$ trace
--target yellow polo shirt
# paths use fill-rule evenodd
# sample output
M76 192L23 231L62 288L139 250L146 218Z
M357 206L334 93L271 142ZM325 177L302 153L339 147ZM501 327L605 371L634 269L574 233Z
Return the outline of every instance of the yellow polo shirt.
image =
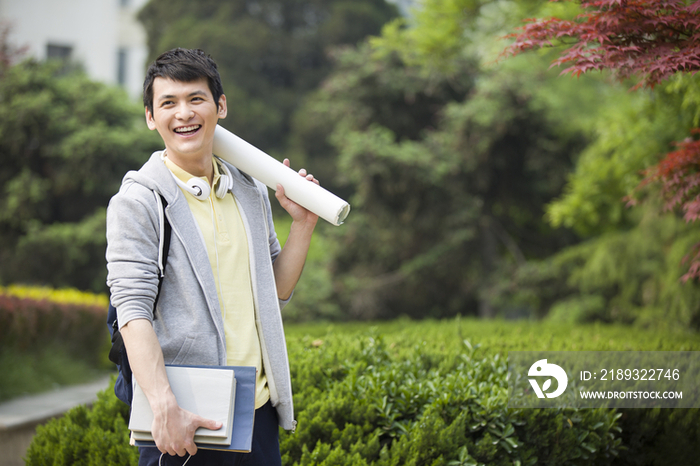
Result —
M223 199L219 199L212 190L208 199L201 201L185 190L181 189L203 236L216 284L216 288L224 322L227 351L227 365L238 366L255 366L257 370L256 391L256 409L265 404L270 396L262 364L261 347L255 321L255 313L249 257L248 242L243 222L234 196L230 191ZM165 157L165 163L172 173L185 183L193 176ZM213 186L217 186L220 175L218 164L214 162L214 171ZM206 182L206 177L200 177Z

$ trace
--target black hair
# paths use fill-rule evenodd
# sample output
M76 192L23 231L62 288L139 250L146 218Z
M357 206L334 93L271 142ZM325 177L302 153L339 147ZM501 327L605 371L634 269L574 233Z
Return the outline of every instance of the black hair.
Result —
M182 82L191 82L202 78L206 78L214 100L218 107L219 99L223 94L223 89L217 66L213 59L203 51L199 49L190 49L176 48L163 53L150 65L146 73L143 90L143 104L153 115L153 83L156 77L161 77Z

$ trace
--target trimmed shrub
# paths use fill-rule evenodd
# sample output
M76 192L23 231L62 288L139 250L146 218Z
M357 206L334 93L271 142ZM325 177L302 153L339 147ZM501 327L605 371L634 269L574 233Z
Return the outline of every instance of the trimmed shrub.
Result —
M47 299L22 298L7 294L0 294L0 350L34 351L54 345L64 348L71 354L82 359L93 360L96 364L100 361L99 353L104 347L107 336L106 317L107 308L95 305L80 305L57 302Z
M88 292L84 292L73 288L66 288L56 289L48 287L14 285L10 285L5 287L0 287L0 294L15 296L21 298L28 298L36 300L49 300L53 302L60 303L92 307L107 308L109 304L109 297L105 294L96 294Z
M138 464L138 453L136 448L128 446L129 438L128 423L129 409L127 405L117 399L111 388L98 393L98 400L91 409L81 406L74 408L61 418L53 420L42 426L37 427L37 433L27 452L25 460L27 465L44 466L69 465L100 466L108 465L121 466Z
M365 466L413 465L458 466L493 465L651 465L666 458L677 458L676 465L695 464L690 456L700 439L699 410L515 409L507 408L507 350L634 350L696 350L700 344L693 334L638 331L616 326L559 326L547 323L481 321L456 319L442 322L397 320L374 327L364 324L288 326L287 331L298 424L296 433L281 432L280 442L284 465ZM128 445L127 406L116 400L111 389L103 393L92 410L77 408L38 431L27 458L27 465L112 464L137 465L136 449ZM684 450L673 452L672 444Z
M358 339L335 334L330 339L290 356L296 367L293 384L304 389L295 399L299 425L295 435L283 434L281 442L285 465L422 465L487 464L491 465L536 464L609 464L620 451L619 415L613 410L515 410L507 408L507 361L500 355L483 355L467 341L457 354L447 354L432 345L420 344L397 352L378 334Z
M113 369L114 365L108 362L109 335L106 324L107 302L106 296L79 292L71 289L55 290L46 288L10 286L0 288L0 370L4 376L0 379L0 400L6 400L16 396L43 391L52 386L85 382L97 376L100 370Z

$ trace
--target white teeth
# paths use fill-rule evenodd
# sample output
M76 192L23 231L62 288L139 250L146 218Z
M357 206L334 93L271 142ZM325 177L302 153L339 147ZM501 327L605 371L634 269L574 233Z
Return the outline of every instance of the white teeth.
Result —
M197 130L200 126L198 125L193 125L195 126L191 126L178 128L175 129L175 132L180 133L188 132Z

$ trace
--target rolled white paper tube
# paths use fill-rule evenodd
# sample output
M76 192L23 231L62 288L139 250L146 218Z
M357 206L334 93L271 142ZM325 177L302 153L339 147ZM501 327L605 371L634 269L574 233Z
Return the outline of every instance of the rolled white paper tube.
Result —
M286 196L330 223L337 226L343 223L350 210L350 206L347 202L320 186L303 178L296 172L254 146L217 124L214 136L213 153L233 165L240 170L260 181L270 188L276 191L278 183L282 185Z

